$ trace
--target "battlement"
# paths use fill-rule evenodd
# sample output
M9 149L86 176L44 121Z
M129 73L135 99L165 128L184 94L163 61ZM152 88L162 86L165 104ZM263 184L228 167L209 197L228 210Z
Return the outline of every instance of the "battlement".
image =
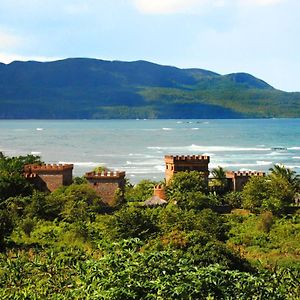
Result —
M37 178L37 174L33 173L24 173L24 176L26 179Z
M24 172L26 173L30 173L47 172L55 172L59 171L72 170L73 168L73 164L48 164L40 165L34 164L24 165Z
M88 172L85 174L85 178L90 179L96 179L113 178L120 179L125 177L125 171L105 171L97 173L98 172L92 171L94 172Z
M53 191L63 185L70 185L72 182L72 176L73 164L45 164L41 165L35 164L29 164L24 166L24 172L23 174L25 178L29 180L35 185L37 189L44 191Z
M226 173L226 177L227 179L231 190L236 191L242 191L245 185L249 180L251 177L256 176L256 177L260 176L262 177L266 175L265 172L258 171L260 172L254 171L227 171Z
M264 176L266 175L265 172L258 171L227 171L226 173L226 177L229 178L243 177L260 176Z
M165 190L165 185L163 184L159 184L154 186L154 190Z
M177 156L170 155L166 155L165 158L165 162L168 163L174 163L177 161L195 162L202 162L209 163L210 159L210 157L209 156L201 155L186 155L188 156L182 155L175 155Z
M154 187L153 195L160 198L161 199L165 200L166 199L165 186L166 185L160 184L156 185Z

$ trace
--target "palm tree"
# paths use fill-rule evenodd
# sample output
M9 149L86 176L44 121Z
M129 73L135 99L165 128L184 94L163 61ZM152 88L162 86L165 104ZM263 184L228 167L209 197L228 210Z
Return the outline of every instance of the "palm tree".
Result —
M220 191L220 192L224 192L227 187L227 183L226 172L222 167L218 166L218 167L213 169L211 172L213 178L211 182L214 189L216 189Z
M289 168L287 168L283 165L277 164L273 167L268 170L271 172L270 176L277 178L282 178L288 181L294 188L299 189L300 182L300 178L299 175L297 175L295 171L294 171Z

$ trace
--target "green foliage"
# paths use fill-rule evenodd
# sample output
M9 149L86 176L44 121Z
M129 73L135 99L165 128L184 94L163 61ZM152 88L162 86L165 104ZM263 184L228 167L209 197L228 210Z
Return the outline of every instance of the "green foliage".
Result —
M89 257L79 250L62 252L54 251L40 253L32 251L17 254L14 258L3 255L0 260L0 295L1 299L92 299L208 299L263 299L270 300L297 299L299 295L299 284L297 272L288 270L273 273L265 271L253 274L234 270L229 270L219 265L211 265L206 267L196 266L192 258L181 257L179 253L172 251L150 252L139 252L132 250L139 246L139 241L135 240L115 245L119 250L117 254L113 251L106 252L99 260Z
M73 178L73 184L81 185L82 184L87 184L87 180L84 176L80 177L77 176Z
M133 206L118 206L108 211L93 189L79 178L70 186L61 188L50 194L33 191L31 195L22 191L21 186L18 193L8 192L0 201L0 299L189 299L299 299L300 241L300 219L298 215L279 218L278 213L291 203L295 191L294 174L290 177L274 174L266 178L254 177L249 181L242 193L228 193L221 199L217 192L207 193L206 183L199 172L185 172L176 174L167 190L170 201L167 206L149 209ZM220 215L206 207L214 207L223 201L235 207L240 207L241 199L244 206L256 211L261 211L261 215ZM127 184L126 198L133 201L146 199L152 195L154 182L144 180L134 187ZM3 173L21 176L17 173L9 173L6 158L2 155ZM254 267L260 261L259 269ZM281 269L273 269L278 265Z
M5 237L9 236L13 229L13 223L9 215L6 211L0 209L0 249L1 251L4 246L4 241Z
M218 194L223 194L227 191L228 187L228 182L226 177L226 173L224 169L222 167L218 166L219 167L215 168L211 171L212 179L210 179L209 184L209 186L211 190L220 193Z
M242 196L241 192L230 192L224 195L224 201L225 203L230 205L233 208L241 208L242 206Z
M6 157L0 151L0 201L12 197L19 195L23 195L23 196L32 194L33 188L23 176L24 165L34 163L41 163L40 157L31 155L14 157Z
M157 229L153 215L151 209L143 209L135 207L130 206L128 207L124 207L122 208L107 219L106 226L106 236L110 238L117 239L138 238L142 239L146 239L150 237L156 233Z
M17 174L22 174L24 169L25 164L41 164L42 162L40 156L30 155L14 157L6 157L1 151L0 154L0 172L6 172L10 174L19 173Z
M231 227L229 234L230 238L228 243L236 246L234 247L240 249L247 258L257 263L259 261L265 266L278 266L299 269L300 267L299 247L300 243L300 218L296 216L292 218L279 218L275 216L270 212L262 212L259 216L253 215L238 217L230 217Z
M142 180L137 184L133 186L132 185L128 185L126 186L125 195L125 199L127 202L134 201L144 201L151 197L153 195L153 191L154 187L157 183L157 182L149 180Z
M296 172L282 165L274 165L274 167L272 168L270 168L271 173L270 176L276 179L283 179L289 183L295 190L296 192L298 188L299 190L300 184L300 180L299 175L296 174Z
M16 173L10 173L3 171L0 174L0 201L6 199L10 197L14 197L19 195L23 195L23 196L32 194L33 188L23 175Z
M271 176L264 177L252 177L247 183L244 188L242 192L243 202L243 207L249 209L253 211L262 210L268 210L278 214L279 213L283 212L286 207L290 205L294 201L295 191L293 187L286 178L277 176Z
M63 208L60 214L62 218L66 221L71 222L75 222L79 220L86 220L95 218L95 213L99 213L105 205L103 203L97 194L96 191L87 184L82 184L80 185L74 184L67 187L63 187L57 190L52 193L52 197L57 201L63 204Z

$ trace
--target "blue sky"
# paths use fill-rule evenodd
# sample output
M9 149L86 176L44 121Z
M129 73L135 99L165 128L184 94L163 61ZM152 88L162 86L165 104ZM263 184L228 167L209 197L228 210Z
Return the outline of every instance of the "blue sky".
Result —
M182 68L195 67L211 70L223 74L235 72L248 72L266 81L277 88L289 91L300 91L299 73L300 69L300 0L295 0L0 0L0 61L8 63L14 60L51 60L69 57L90 57L111 60L121 60L130 61L143 59L161 64L177 66Z

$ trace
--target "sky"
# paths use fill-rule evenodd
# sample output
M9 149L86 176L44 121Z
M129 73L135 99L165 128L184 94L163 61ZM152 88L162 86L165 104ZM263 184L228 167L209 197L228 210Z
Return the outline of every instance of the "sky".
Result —
M176 66L182 68L201 68L224 74L239 72L246 72L264 80L276 88L287 91L300 91L300 0L0 0L0 62L9 63L14 60L29 60L48 61L70 57L88 57L109 60L120 60L125 61L146 60L160 64Z

